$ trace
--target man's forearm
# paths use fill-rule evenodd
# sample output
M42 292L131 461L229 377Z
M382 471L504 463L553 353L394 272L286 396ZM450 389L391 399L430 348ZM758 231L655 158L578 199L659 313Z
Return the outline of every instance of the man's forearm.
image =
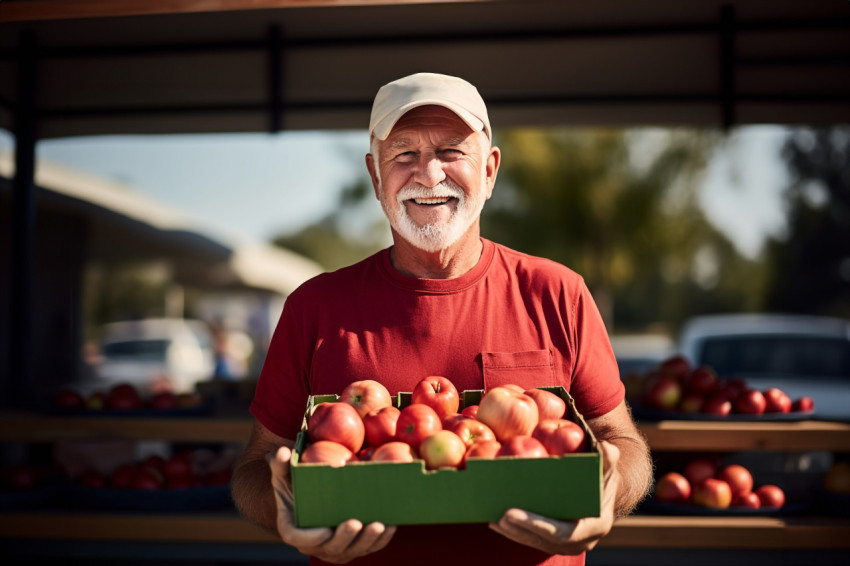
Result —
M634 509L646 496L652 487L653 479L652 464L648 447L646 443L642 437L626 436L615 436L607 440L619 448L620 454L618 469L621 478L615 504L616 516L620 517L630 514Z
M233 499L240 513L253 522L272 532L277 534L277 509L271 484L271 475L268 463L263 460L254 460L246 462L242 462L235 468L231 485Z

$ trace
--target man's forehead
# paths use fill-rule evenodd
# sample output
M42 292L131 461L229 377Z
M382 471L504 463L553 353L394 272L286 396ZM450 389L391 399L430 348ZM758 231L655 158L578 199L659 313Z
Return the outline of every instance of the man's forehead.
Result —
M433 105L415 107L403 115L395 124L387 139L392 138L394 134L398 135L404 130L423 128L443 128L456 130L456 136L465 138L474 132L471 127L456 114L445 107Z

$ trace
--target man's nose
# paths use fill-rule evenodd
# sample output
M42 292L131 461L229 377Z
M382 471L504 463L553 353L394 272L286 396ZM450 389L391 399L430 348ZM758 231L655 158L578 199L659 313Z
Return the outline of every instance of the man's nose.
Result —
M432 187L440 183L445 180L446 176L443 170L443 163L435 154L426 154L421 157L414 173L414 181L426 187Z

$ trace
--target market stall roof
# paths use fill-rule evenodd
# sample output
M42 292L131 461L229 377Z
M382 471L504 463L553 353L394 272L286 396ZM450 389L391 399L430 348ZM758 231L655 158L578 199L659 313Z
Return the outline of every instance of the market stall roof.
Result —
M461 1L199 0L6 0L0 4L0 127L14 131L14 117L33 89L39 138L114 133L209 132L365 128L372 96L381 84L408 73L425 70L461 75L477 85L489 104L493 125L687 125L724 127L751 123L824 124L850 122L850 4L844 0L596 0L587 3L556 0Z
M89 261L117 262L166 261L172 266L175 280L182 284L209 290L259 290L287 296L299 285L323 270L318 264L293 252L254 240L166 205L117 181L102 178L54 163L40 162L35 179L39 192L39 206L49 208L60 215L85 218L88 240L86 247ZM0 151L0 188L11 183L2 183L3 179L9 179L13 168L11 155Z

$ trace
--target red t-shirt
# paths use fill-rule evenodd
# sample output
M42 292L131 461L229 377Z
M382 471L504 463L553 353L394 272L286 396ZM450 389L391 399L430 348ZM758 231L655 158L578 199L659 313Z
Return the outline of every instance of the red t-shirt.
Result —
M308 395L337 394L350 382L366 379L380 380L392 394L411 390L417 382L428 375L444 375L461 390L486 389L509 382L524 386L562 385L572 394L579 412L588 419L610 412L623 400L624 390L603 321L582 277L558 263L517 252L483 238L482 257L473 269L459 278L443 280L413 278L399 273L392 266L386 249L352 266L318 276L305 283L288 297L270 346L250 410L262 425L281 437L294 439L301 426ZM387 549L350 564L530 564L569 565L584 564L584 557L552 557L509 541L489 530L486 525L401 526Z

